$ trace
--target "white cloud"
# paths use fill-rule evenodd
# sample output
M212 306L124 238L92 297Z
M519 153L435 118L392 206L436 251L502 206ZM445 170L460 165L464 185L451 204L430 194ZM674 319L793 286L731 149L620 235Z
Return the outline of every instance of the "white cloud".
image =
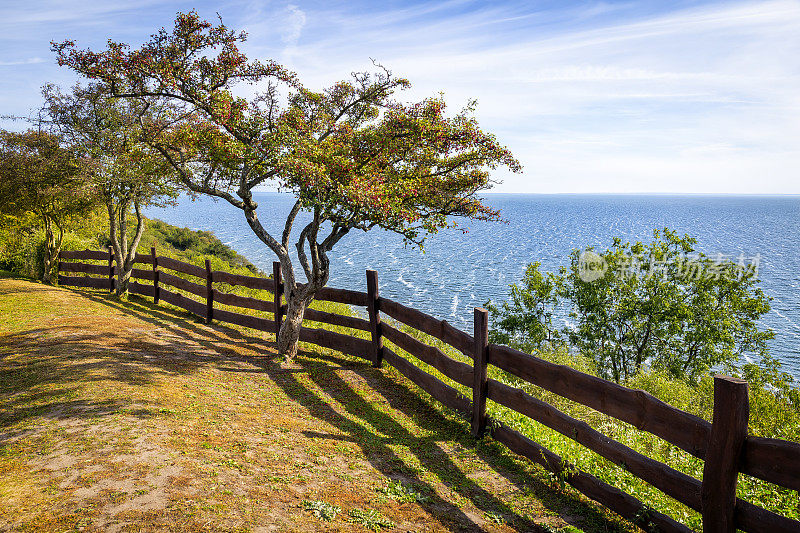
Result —
M701 192L800 192L795 170L800 164L800 70L795 63L800 51L800 4L794 0L711 5L636 19L621 17L616 21L559 27L556 32L544 14L531 12L525 22L534 24L527 30L507 21L517 18L506 10L488 8L444 17L416 18L406 9L380 16L307 11L307 39L292 52L292 65L312 87L330 83L353 70L369 67L369 55L415 83L409 97L418 98L443 90L453 105L461 105L470 97L478 97L480 122L510 146L526 166L526 176L509 176L500 190L536 192L670 191Z
M287 16L283 22L284 26L282 30L281 40L286 44L290 46L296 46L306 22L306 14L294 4L290 4L286 6Z
M37 57L27 59L23 60L11 61L4 61L0 60L0 66L9 66L28 65L42 63L45 61L43 58Z
M320 88L348 76L351 71L371 69L371 56L415 84L404 96L414 100L442 91L454 109L476 96L480 123L506 143L525 165L526 174L507 176L500 190L534 192L800 192L795 170L800 167L800 70L800 0L787 0L708 3L684 9L638 3L559 4L546 10L526 2L479 3L456 0L390 7L371 2L313 3L297 0L291 4L236 0L195 2L202 16L212 19L218 10L230 27L246 29L251 36L244 50L252 57L277 59L298 72L309 88ZM41 66L18 58L47 58L47 42L63 34L85 45L102 46L106 38L140 42L162 25L169 26L175 11L195 7L182 1L166 4L152 0L146 8L125 2L91 4L48 0L4 10L0 28L0 47L6 55L0 66L40 73L36 76L0 79L0 113L25 114L19 103L35 101L41 83L69 79L70 74L46 61Z

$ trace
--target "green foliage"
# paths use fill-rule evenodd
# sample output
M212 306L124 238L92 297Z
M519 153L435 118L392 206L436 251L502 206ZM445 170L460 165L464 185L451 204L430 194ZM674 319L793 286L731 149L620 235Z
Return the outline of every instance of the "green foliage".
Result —
M489 401L488 408L490 416L508 424L560 456L563 460L648 504L650 508L668 515L697 530L701 529L701 516L614 464L567 437L505 407ZM561 411L588 424L605 435L645 455L698 479L703 479L703 462L660 438L502 372L490 366L490 377L518 388L552 405ZM750 384L750 417L749 434L800 442L800 404L797 400L797 391L788 385L789 376L753 365L741 377L761 375ZM669 404L707 420L711 419L713 412L713 377L705 373L694 383L671 376L667 371L644 370L622 384L630 388L641 389ZM800 518L800 493L740 474L737 489L740 498L793 519ZM558 364L563 364L594 375L593 362L581 357L573 357L564 350L552 352L543 349L537 355ZM552 476L554 486L559 486L560 476ZM782 382L786 387L782 392L779 387Z
M96 199L88 183L88 171L84 160L57 135L41 130L31 129L21 133L0 130L0 214L29 222L35 221L35 226L43 231L46 252L40 273L42 281L49 282L65 231L91 211L96 204Z
M521 286L513 283L510 287L510 301L502 302L500 309L489 301L486 305L492 320L489 336L490 342L498 344L514 344L521 349L528 352L554 346L560 343L560 334L553 326L553 317L558 301L558 293L562 280L551 273L544 275L539 271L540 263L534 262L526 267Z
M48 83L42 91L45 102L43 110L59 133L70 142L72 149L89 163L91 183L100 198L116 210L134 204L143 207L149 205L168 205L177 193L172 177L172 169L158 152L150 147L142 130L142 124L155 120L158 107L137 100L112 98L101 85L91 84L87 86L75 85L70 92L65 93L57 86Z
M516 172L521 166L493 135L482 132L472 114L473 103L454 117L447 117L442 97L427 99L412 105L403 105L391 97L411 84L381 68L376 74L358 73L317 93L302 86L296 75L275 62L249 61L239 48L246 35L200 19L196 12L178 13L173 30L159 32L139 48L111 41L106 51L77 50L72 40L53 44L59 63L106 85L115 94L156 103L168 101L180 107L180 120L155 120L152 125L152 141L175 166L185 183L193 190L229 199L230 192L240 196L246 210L251 202L249 189L270 180L295 193L301 205L337 227L367 229L376 225L400 233L414 242L448 224L447 215L461 215L476 218L497 218L497 213L482 205L475 192L490 185L488 170L504 164ZM238 83L266 84L264 92L249 100L234 96ZM287 106L283 107L278 86L290 93ZM198 172L191 165L199 163L203 168Z
M147 142L170 163L182 185L194 193L221 198L241 210L254 234L279 258L287 291L287 316L278 339L278 351L288 358L296 356L301 314L330 277L330 251L349 231L380 227L398 234L421 247L426 237L454 224L451 217L461 216L481 220L498 220L500 214L483 204L477 193L491 187L490 171L502 165L517 173L521 165L494 136L481 130L474 116L474 101L453 116L447 116L442 96L410 104L399 103L393 96L411 84L378 65L376 73L361 72L318 92L303 87L296 75L275 62L249 61L239 48L247 35L203 20L194 11L177 15L172 31L161 30L138 48L109 40L106 51L78 50L72 40L51 44L59 63L98 83L114 96L157 107L160 113L142 123ZM269 182L297 196L280 235L272 235L260 224L252 190ZM289 252L293 238L299 261L308 283L298 287L295 263ZM293 237L294 222L301 211L307 211L313 219ZM242 83L261 85L261 91L248 99L240 96Z
M697 530L702 529L702 521L699 515L631 474L564 435L489 400L487 407L491 419L509 425L560 456L567 463L647 503L648 508L664 513ZM790 375L780 371L778 362L765 353L759 364L751 363L729 368L730 372L750 381L750 434L800 442L800 398ZM653 435L582 405L542 389L490 365L489 377L525 391L572 417L585 422L605 435L645 455L698 479L703 477L703 461ZM671 405L709 421L713 413L713 377L707 373L699 373L693 380L684 375L675 376L668 367L657 369L646 365L628 379L620 379L621 385L646 391ZM737 489L740 498L793 519L800 519L800 493L740 474ZM601 367L603 361L575 351L565 342L539 345L536 356L560 365L566 365L591 375L604 375ZM469 397L472 391L449 379L438 371L387 341L392 350ZM470 360L458 351L408 326L396 326L427 344L435 346L452 358L470 364ZM513 300L508 309L522 316L542 316L536 313L524 315L526 302L535 309L542 309L542 295L553 294L545 289L529 298L519 298L520 308L515 310ZM543 471L541 476L555 487L570 491L562 477ZM537 288L547 279L543 275L532 275L529 287L525 281L518 285L520 291ZM511 345L524 349L527 341L516 345L517 337L511 335Z
M38 270L31 259L35 254L36 243L38 233L35 228L36 222L28 217L17 217L0 214L0 269L22 275L37 277Z
M165 248L191 262L200 257L211 256L227 263L234 268L245 268L252 273L258 272L257 268L245 258L223 243L211 232L194 230L173 226L156 219L148 220L142 240L143 243L156 243L160 253L161 248Z
M371 531L379 531L385 528L391 528L395 527L395 523L376 510L372 509L369 509L365 511L360 509L352 509L348 511L349 521L355 523L359 524Z
M87 168L71 147L65 144L60 137L45 131L31 129L20 133L0 130L0 212L6 215L49 217L56 223L66 222L69 217L78 217L93 207L94 200L88 190Z
M631 378L647 366L674 376L694 380L713 367L733 368L747 353L764 358L773 331L760 329L757 322L769 309L769 298L758 288L755 270L731 260L715 260L694 250L695 240L666 229L655 232L652 243L624 243L616 237L611 248L601 253L573 251L569 268L563 266L558 274L541 274L538 263L528 265L521 285L511 285L511 299L499 308L490 304L494 341L517 346L529 351L567 339L575 349L595 359L601 376L618 381ZM575 321L575 326L561 329L561 337L552 328L553 311L562 304ZM591 273L586 264L594 264L599 269Z
M428 498L420 493L415 491L409 486L405 485L399 481L389 481L386 486L379 488L379 492L392 499L404 503L414 503L425 502Z
M324 501L310 500L304 499L301 503L304 509L311 512L318 519L330 522L335 519L337 515L341 512L341 508Z
M99 83L84 87L76 85L69 94L52 85L44 86L43 93L46 104L43 111L58 131L71 142L73 148L88 164L91 187L108 210L109 238L118 267L117 296L126 294L134 257L144 229L144 218L140 208L149 205L165 205L172 202L177 194L172 178L172 168L156 149L147 144L143 126L155 120L164 106L139 100L113 98ZM138 222L129 240L128 236L128 217L132 207Z

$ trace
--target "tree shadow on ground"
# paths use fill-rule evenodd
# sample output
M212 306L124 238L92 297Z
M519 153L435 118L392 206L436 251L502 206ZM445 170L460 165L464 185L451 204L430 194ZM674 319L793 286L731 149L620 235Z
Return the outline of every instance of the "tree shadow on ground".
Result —
M471 450L489 467L525 493L532 494L553 514L566 513L583 517L582 525L588 531L606 532L618 529L597 508L582 501L578 497L560 492L530 474L530 465L503 450L500 444L470 437L468 423L434 408L428 399L408 385L355 358L331 353L301 350L292 369L275 360L276 351L273 340L245 334L236 329L215 325L205 325L185 312L171 310L135 296L125 303L89 290L74 290L88 298L160 327L171 324L170 332L206 349L256 366L258 370L218 367L220 371L241 372L264 372L291 399L304 407L310 415L337 428L342 434L307 433L306 437L348 441L356 444L373 467L388 479L400 480L431 497L420 505L444 527L452 530L481 529L480 525L457 505L442 498L422 476L427 472L439 479L459 497L470 501L483 513L499 513L516 529L531 531L548 531L523 513L518 512L483 487L453 460L450 449L443 449L443 445ZM365 384L393 410L426 431L412 431L397 417L376 407L376 402L366 400L353 385L338 374L339 370L347 370L362 378ZM299 379L302 373L330 397L325 399L308 388ZM242 356L229 347L233 344L264 356ZM420 467L409 465L393 448L407 449L409 458ZM350 416L340 413L329 403L331 398ZM199 365L214 358L194 357L193 361Z
M426 393L420 390L404 377L391 381L391 385L387 387L383 382L373 384L374 391L393 409L409 418L418 418L422 412L425 419L419 424L439 428L446 428L445 433L460 444L471 449L487 466L510 482L519 490L533 495L549 509L557 512L562 515L568 515L566 521L579 523L587 531L606 531L615 530L610 524L607 516L595 506L588 504L579 498L568 497L540 478L532 475L531 470L542 470L527 459L516 456L501 444L490 437L488 432L484 437L476 439L470 435L470 421L461 414L447 409L448 415L443 414L441 409L431 409L431 402L438 403ZM353 371L371 384L375 378L374 370L370 365L356 364L351 367ZM330 356L331 361L338 361L337 356Z
M57 420L97 418L114 413L130 405L123 399L74 399L82 394L82 387L98 382L110 382L131 385L147 385L157 377L193 371L209 359L196 354L175 358L175 344L161 343L143 336L135 337L124 327L117 329L108 327L98 331L95 326L108 320L97 321L93 330L86 328L85 316L78 320L60 321L54 324L0 336L0 444L27 431L25 422L36 417ZM141 418L156 413L151 408L141 408L130 414ZM93 299L103 301L96 294Z

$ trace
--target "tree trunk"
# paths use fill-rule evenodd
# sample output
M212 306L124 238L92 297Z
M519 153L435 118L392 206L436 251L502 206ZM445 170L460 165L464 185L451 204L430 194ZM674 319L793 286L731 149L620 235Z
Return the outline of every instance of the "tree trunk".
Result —
M280 329L277 341L277 346L279 355L283 355L287 362L291 360L297 355L299 338L301 328L305 310L308 303L306 299L295 293L291 295L287 300L287 310L285 318Z
M44 283L51 284L52 280L51 272L53 267L54 257L55 240L52 227L52 222L49 217L45 216L44 218L45 224L45 233L46 241L45 252L43 260L43 269L41 281Z
M109 200L106 205L109 213L110 233L110 238L116 264L117 280L115 295L120 298L127 295L136 252L145 228L144 217L141 212L140 207L137 201L133 201L137 220L137 226L133 241L129 244L127 238L127 211L131 201L121 201L115 209L113 201Z
M115 294L118 297L123 297L128 294L129 285L131 274L132 269L118 268L117 281L116 285Z
M318 291L322 288L327 280L327 275L314 278L307 284L300 286L296 283L296 279L290 257L287 254L280 256L281 268L283 279L284 294L287 302L287 310L277 338L277 346L279 355L283 355L288 363L297 355L300 332L305 311L308 306L313 300Z

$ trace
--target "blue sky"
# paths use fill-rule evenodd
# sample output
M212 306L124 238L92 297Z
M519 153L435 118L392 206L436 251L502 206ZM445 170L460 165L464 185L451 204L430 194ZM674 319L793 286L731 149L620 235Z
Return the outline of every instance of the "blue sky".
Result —
M109 38L137 45L162 26L170 27L176 12L195 9L207 19L220 14L227 25L250 32L245 50L250 57L272 58L297 71L307 86L317 89L369 66L372 57L414 84L403 98L419 99L442 91L454 110L477 97L480 123L511 148L525 166L523 175L496 174L503 182L497 192L644 192L800 194L800 1L732 2L465 2L335 2L198 1L0 0L0 114L27 114L40 103L39 89L46 81L67 85L77 80L69 71L57 67L49 50L50 40L74 39L82 47L102 47ZM2 127L21 128L19 124L3 122Z

